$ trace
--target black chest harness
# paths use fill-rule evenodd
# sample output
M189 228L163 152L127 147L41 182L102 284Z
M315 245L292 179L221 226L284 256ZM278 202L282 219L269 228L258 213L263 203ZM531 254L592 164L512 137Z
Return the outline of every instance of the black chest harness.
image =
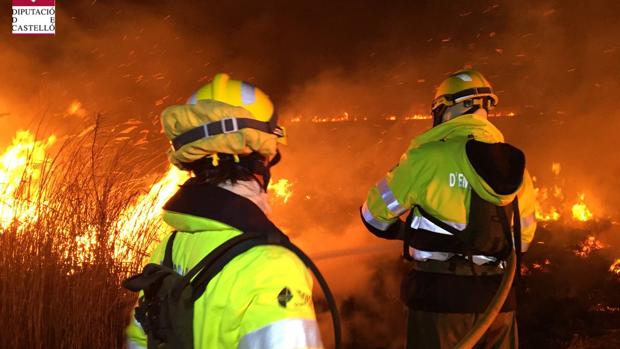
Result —
M521 229L518 202L516 197L511 204L504 206L496 206L482 199L475 191L471 189L471 196L469 208L468 223L464 230L459 230L431 215L419 205L413 207L403 227L404 233L403 255L406 260L413 260L408 247L431 252L448 252L467 256L472 265L472 273L476 274L473 267L473 255L482 255L494 257L498 260L505 260L513 249L517 252L521 252ZM411 225L416 209L420 215L439 227L453 235L441 234L423 229L412 229ZM520 262L520 253L517 253L518 263ZM513 229L511 229L510 222L511 218L513 222Z

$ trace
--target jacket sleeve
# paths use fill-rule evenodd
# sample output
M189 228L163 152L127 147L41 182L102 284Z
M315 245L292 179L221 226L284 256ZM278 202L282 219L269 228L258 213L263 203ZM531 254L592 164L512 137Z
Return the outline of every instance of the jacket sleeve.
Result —
M366 200L361 208L361 217L364 224L369 231L379 237L390 239L398 238L398 233L402 222L398 217L408 211L412 206L416 199L416 194L414 190L414 182L419 185L422 166L420 161L416 161L418 150L412 149L403 155L398 165L394 168L383 178L370 188Z
M243 287L246 291L248 302L243 311L243 315L240 326L240 336L238 349L314 349L323 348L318 325L316 320L312 298L312 278L303 262L292 252L281 247L264 248L264 253L256 260L261 262L260 271L246 274L239 278L237 287Z
M528 250L529 246L533 240L537 225L535 213L536 200L533 182L527 169L524 174L524 179L523 184L518 193L519 208L521 220L521 229L522 251L524 252Z

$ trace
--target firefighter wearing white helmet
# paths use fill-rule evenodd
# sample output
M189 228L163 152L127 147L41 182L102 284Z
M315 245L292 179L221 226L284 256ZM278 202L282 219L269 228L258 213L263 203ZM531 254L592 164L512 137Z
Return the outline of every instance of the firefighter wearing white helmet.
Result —
M487 119L487 112L497 104L498 100L489 83L478 71L468 69L455 72L442 82L437 90L432 106L433 127L412 140L408 149L397 166L371 188L361 209L361 219L369 231L381 238L403 240L403 254L411 265L411 269L404 279L401 289L401 299L409 307L407 348L453 348L468 332L490 303L503 277L505 261L515 250L519 253L526 250L533 238L536 227L534 211L535 199L532 181L525 167L525 156L520 150L504 142L503 134ZM516 348L518 344L515 311L516 300L514 290L508 297L499 314L476 346L487 348ZM405 214L409 214L405 222L398 219Z
M171 142L170 161L178 167L192 172L193 178L186 182L164 207L163 219L173 231L156 248L143 272L125 281L125 287L133 291L141 291L140 301L127 332L130 348L222 348L265 349L322 348L322 342L315 316L312 298L313 280L307 268L318 274L316 268L265 215L270 210L266 194L270 168L279 158L277 145L284 137L283 129L278 126L273 104L265 93L248 83L230 79L228 75L218 73L212 81L198 90L185 105L170 106L162 112L161 119L164 133ZM324 291L327 287L320 274L316 276ZM333 304L333 299L327 291L328 303Z

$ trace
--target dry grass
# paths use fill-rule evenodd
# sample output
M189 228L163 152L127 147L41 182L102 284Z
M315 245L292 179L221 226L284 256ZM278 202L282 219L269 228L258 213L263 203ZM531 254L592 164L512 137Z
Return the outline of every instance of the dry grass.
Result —
M3 334L0 338L0 348L119 348L123 346L123 331L136 297L121 288L120 283L124 278L140 269L143 258L159 227L147 221L137 226L121 226L118 222L120 218L148 185L138 178L145 178L134 166L135 162L122 154L123 146L112 145L109 137L98 135L96 128L94 134L64 142L44 164L31 164L41 169L40 179L24 171L19 189L12 194L20 211L35 206L35 211L28 216L37 218L16 220L0 231L0 324Z

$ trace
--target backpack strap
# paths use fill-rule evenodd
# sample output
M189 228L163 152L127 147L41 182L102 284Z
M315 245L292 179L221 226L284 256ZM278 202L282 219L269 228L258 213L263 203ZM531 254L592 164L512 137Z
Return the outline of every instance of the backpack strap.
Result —
M173 245L175 237L176 237L177 231L173 231L168 240L165 248L165 252L163 260L161 264L171 269L173 269L172 253L173 249Z
M190 283L194 292L192 299L194 301L198 299L204 292L208 284L232 259L254 247L262 245L279 245L286 246L287 237L280 233L261 234L257 233L244 233L229 240L216 249L203 260L205 266L197 265L184 277L186 281ZM197 276L191 280L193 271ZM195 270L196 267L201 267L197 274Z
M316 278L324 294L331 313L334 331L335 349L341 348L341 325L335 299L325 279L318 268L306 254L289 240L287 236L277 230L269 233L243 233L228 240L215 249L205 257L184 276L183 281L176 286L173 292L179 292L190 283L194 292L192 298L195 302L204 292L209 283L225 266L229 262L237 256L245 252L254 247L264 245L273 245L285 247L297 255L304 264L309 268Z

